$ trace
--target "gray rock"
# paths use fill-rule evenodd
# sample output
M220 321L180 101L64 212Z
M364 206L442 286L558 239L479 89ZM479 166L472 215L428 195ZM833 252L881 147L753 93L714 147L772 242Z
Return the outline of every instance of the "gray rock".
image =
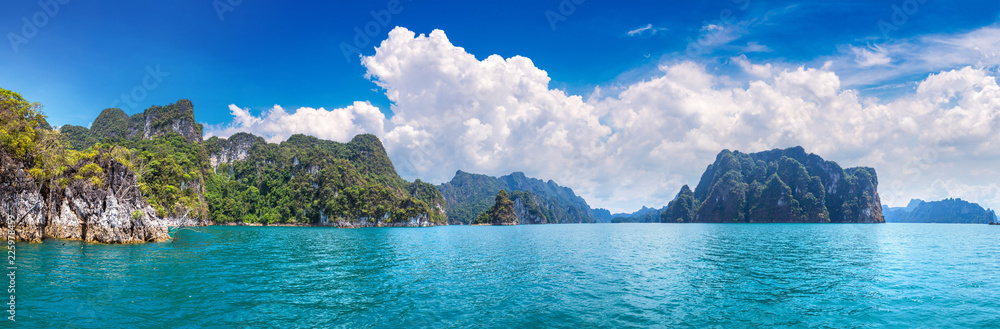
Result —
M25 172L22 164L0 150L0 215L3 219L0 226L16 240L21 241L39 242L45 238L69 239L103 243L132 243L164 241L169 239L166 223L156 217L155 212L142 197L134 181L134 174L118 162L99 158L106 173L104 179L106 188L97 188L84 181L71 181L61 192L46 187L46 192Z

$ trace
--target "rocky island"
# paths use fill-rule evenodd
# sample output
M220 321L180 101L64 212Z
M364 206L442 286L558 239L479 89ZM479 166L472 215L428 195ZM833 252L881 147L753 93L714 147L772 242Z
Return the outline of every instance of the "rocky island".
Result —
M661 216L661 222L740 223L884 223L884 219L877 190L878 180L874 169L865 167L842 169L837 163L825 160L814 154L807 154L801 146L787 149L779 149L749 154L724 150L718 154L714 163L708 166L694 192L685 184Z

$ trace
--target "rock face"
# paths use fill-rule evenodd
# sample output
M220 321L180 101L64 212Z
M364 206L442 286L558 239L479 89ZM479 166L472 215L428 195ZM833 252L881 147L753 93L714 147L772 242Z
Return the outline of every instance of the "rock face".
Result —
M165 135L171 133L179 133L187 142L198 142L202 141L202 125L196 123L194 119L193 106L190 100L182 99L173 104L165 106L154 106L149 108L142 113L136 114L129 118L127 133L129 139L150 139L156 136Z
M0 203L3 219L2 227L6 230L12 228L15 240L37 242L45 238L72 239L103 243L132 243L162 241L169 239L166 225L157 219L153 210L142 198L134 181L134 174L119 163L106 159L100 161L104 167L103 186L97 188L84 180L71 180L64 189L42 188L30 176L26 175L22 165L0 150L0 192Z
M352 220L348 220L344 218L338 218L333 221L320 223L320 225L329 226L334 226L340 228L384 227L428 227L440 225L433 222L425 213L417 216L408 218L406 221L395 222L389 221L389 217L381 217L373 220L372 218L360 218Z
M977 224L986 224L996 220L996 213L990 209L985 209L976 203L972 203L959 199L950 198L944 200L927 202L917 199L911 200L907 207L891 208L887 206L883 206L886 222L893 223L954 223Z
M517 224L543 224L547 223L547 219L545 215L539 211L537 204L534 200L528 198L518 197L513 200L513 207L517 220Z
M257 145L263 145L267 142L261 137L247 133L240 132L233 135L227 138L212 137L205 141L206 150L208 154L210 165L216 172L220 164L230 164L236 161L243 161L247 159L252 148Z
M82 150L91 146L98 142L116 142L125 139L132 140L151 139L155 137L175 133L180 135L188 142L202 142L202 125L195 122L192 103L188 100L183 99L166 106L154 106L147 109L142 113L137 113L130 117L123 111L117 108L104 109L91 125L90 129L78 126L66 126L59 128L64 138L73 149Z
M661 222L766 223L880 223L884 221L877 189L878 181L874 169L865 167L843 169L834 162L824 160L815 154L808 154L800 147L749 154L724 150L717 157L715 162L708 167L697 187L692 193L686 185L661 217Z

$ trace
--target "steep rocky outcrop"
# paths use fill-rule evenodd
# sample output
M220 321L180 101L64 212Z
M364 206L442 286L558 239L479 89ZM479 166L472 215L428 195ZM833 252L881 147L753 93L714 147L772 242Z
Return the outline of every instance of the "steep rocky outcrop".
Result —
M517 220L517 224L544 224L548 223L548 218L545 214L542 207L538 204L538 198L529 192L515 191L521 193L512 194L513 207Z
M911 200L907 207L892 208L887 206L883 206L886 222L891 223L953 223L976 224L986 224L996 220L996 213L990 209L985 209L978 204L955 198L943 199L945 200L927 202L916 199Z
M747 154L725 150L720 153L713 164L709 165L693 193L685 186L660 219L664 222L764 223L880 223L884 221L877 189L878 181L874 169L863 167L843 169L835 162L825 160L814 154L808 154L800 147Z
M166 225L157 218L153 210L140 195L133 173L119 163L99 154L95 162L101 166L100 185L95 187L89 180L68 180L63 187L58 181L47 185L38 183L24 171L23 164L0 151L0 205L3 217L2 228L12 228L16 240L38 242L45 238L72 239L103 243L131 243L161 241L169 239Z
M127 135L129 139L147 139L171 133L179 133L187 142L202 142L202 125L195 122L194 117L193 106L190 100L182 99L173 104L162 106L154 106L147 109L142 113L135 114L128 119Z
M118 108L110 108L102 111L89 128L79 126L67 125L59 128L63 138L72 149L83 150L99 142L112 143L119 142L125 139L132 140L146 140L174 133L181 135L186 142L201 142L203 126L195 122L192 103L188 100L183 99L166 106L153 106L140 113L135 114L130 117L122 110Z
M6 152L0 150L0 209L0 213L3 217L0 223L5 236L12 236L15 241L40 241L44 237L45 217L45 201L36 182L25 172L19 162L14 161Z
M240 132L233 135L227 138L212 137L205 141L205 145L211 167L216 172L220 164L230 164L235 161L243 161L247 159L251 150L254 146L266 144L266 141L261 137L252 134Z
M516 172L505 176L495 177L458 171L451 181L437 186L447 201L447 205L449 221L454 224L469 224L480 214L489 209L494 203L495 196L499 191L504 190L511 194L517 191L530 192L544 210L552 214L546 218L548 223L592 223L598 221L593 211L582 197L576 195L572 189L558 185L553 180L545 181L526 177L522 172Z

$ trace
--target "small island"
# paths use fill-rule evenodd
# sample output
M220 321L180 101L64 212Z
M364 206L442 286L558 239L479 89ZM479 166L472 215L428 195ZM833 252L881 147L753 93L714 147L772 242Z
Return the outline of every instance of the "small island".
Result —
M686 184L662 213L661 222L674 223L884 223L877 187L879 182L874 168L860 167L843 169L835 162L825 160L814 154L807 154L801 146L748 154L735 151L724 150L718 154L714 163L708 166L694 192Z

